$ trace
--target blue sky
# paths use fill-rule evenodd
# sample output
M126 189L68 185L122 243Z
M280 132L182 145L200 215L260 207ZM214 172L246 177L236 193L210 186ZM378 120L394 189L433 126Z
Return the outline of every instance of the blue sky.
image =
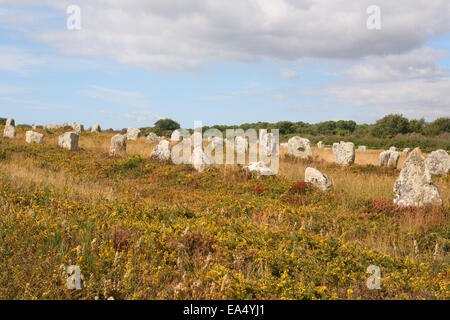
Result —
M31 1L0 1L0 117L14 117L17 123L40 124L77 121L88 127L99 122L103 128L116 128L150 126L159 118L170 117L180 122L183 127L192 128L194 120L201 120L205 125L284 120L312 122L346 119L370 123L388 113L401 113L410 118L424 118L429 121L441 116L450 116L450 81L447 73L450 68L450 6L448 1L378 1L381 9L382 30L367 30L365 23L368 16L365 10L371 2L359 1L357 5L347 1L280 0L218 1L212 3L205 0L165 1L56 1L48 0L37 6ZM81 9L81 30L70 31L66 29L67 7L76 3Z

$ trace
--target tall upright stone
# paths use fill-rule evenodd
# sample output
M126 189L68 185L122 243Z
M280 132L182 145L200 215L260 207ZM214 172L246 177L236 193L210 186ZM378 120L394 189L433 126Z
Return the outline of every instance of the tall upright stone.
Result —
M109 154L110 156L125 157L126 155L126 139L124 135L120 134L117 134L111 138L111 141Z
M15 120L11 118L8 118L6 121L4 130L3 135L3 137L8 138L14 138L16 135Z
M441 149L431 152L425 161L427 166L431 174L442 175L446 175L450 170L450 157L446 151L442 149Z
M207 155L203 150L201 146L196 146L198 147L195 147L192 153L192 165L196 171L201 172L208 168L209 166L213 164L213 162Z
M160 137L155 134L155 133L152 132L148 134L146 141L146 143L151 143L158 142L160 141Z
M99 133L101 132L101 128L99 124L95 124L97 125L92 126L91 131L93 133Z
M408 157L403 165L402 169L399 176L394 185L394 203L399 206L422 206L428 204L437 204L442 205L442 201L439 190L432 182L431 174L425 162L425 158L417 151L413 150Z
M73 132L66 132L58 137L58 144L59 146L68 150L77 150L78 148L79 135L77 133Z
M341 141L340 143L334 143L332 147L334 157L334 161L338 164L343 165L350 165L354 163L355 157L355 148L354 143Z
M305 138L302 138L298 136L294 136L288 140L288 154L302 159L308 159L312 158L313 154L313 149L312 149L310 140Z

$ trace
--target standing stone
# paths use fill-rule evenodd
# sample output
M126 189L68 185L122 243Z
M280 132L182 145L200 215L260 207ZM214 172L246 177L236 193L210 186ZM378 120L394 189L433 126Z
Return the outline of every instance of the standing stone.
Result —
M202 147L202 140L203 142L202 134L199 132L195 131L191 136L191 144L194 148L198 147Z
M141 136L141 132L140 129L136 128L127 128L127 139L130 140L136 140Z
M32 125L32 130L37 130L38 126L35 124Z
M160 141L160 137L155 134L155 133L152 132L148 134L146 141L146 143L152 143Z
M430 153L428 157L427 157L425 161L427 167L431 174L442 175L446 175L450 170L450 157L447 152L447 151L440 149Z
M75 126L75 131L78 135L79 134L84 131L84 125L80 124L79 124Z
M235 142L236 152L239 153L246 153L248 150L248 142L246 138L242 136L236 136L235 138Z
M109 155L112 156L125 157L126 155L126 140L125 136L120 134L117 134L111 138L111 141Z
M97 133L101 132L101 128L99 124L94 125L91 129L92 134L93 133Z
M258 161L260 162L253 162L248 164L248 165L242 168L245 170L247 170L252 173L258 175L256 176L267 175L273 175L274 173L270 168L266 167L265 163L262 161Z
M73 132L66 132L58 137L58 145L63 148L70 150L77 150L78 148L78 144L79 136L77 133Z
M219 137L213 137L212 140L212 150L213 150L220 147L221 148L223 148L223 138Z
M324 141L320 141L317 143L317 147L320 149L323 149L325 146L323 142Z
M52 130L56 130L61 128L62 127L58 124L47 124L45 127L45 129ZM75 131L75 128L74 129Z
M391 151L397 151L397 150L395 146L392 146L388 149Z
M268 157L272 156L277 154L277 147L275 139L272 133L267 133L267 131L263 131L264 135L260 133L260 141L262 149L263 154Z
M171 135L171 140L172 142L176 142L182 140L183 137L182 136L180 130L177 129L173 131Z
M404 150L403 148L403 153L404 155L408 155L411 151L411 148L405 148Z
M16 135L15 120L11 118L8 118L6 121L4 130L3 135L3 137L8 138L14 138Z
M400 159L400 153L396 151L387 150L380 153L379 158L379 165L382 167L390 167L397 168L399 157Z
M430 173L425 162L425 158L419 154L416 150L413 150L408 157L403 165L402 169L399 176L394 185L394 204L401 206L422 206L428 204L438 204L442 205L442 200L440 196L439 189L432 182L431 174Z
M206 154L203 150L202 147L199 146L194 148L192 155L192 166L199 172L201 172L208 168L213 162Z
M313 153L313 149L312 149L310 140L296 136L294 136L288 140L288 154L303 159L308 159L312 158Z
M346 142L342 141L339 143L334 143L332 147L335 162L341 165L349 165L354 163L355 157L355 147L353 143L351 142Z
M359 146L358 148L358 152L366 152L367 151L367 147L365 146Z
M332 187L334 185L329 177L318 170L314 168L308 167L305 171L305 182L307 182L311 183L316 187L323 191L324 191Z
M151 158L152 156L158 160L167 160L171 159L171 156L172 146L170 142L166 140L161 140L158 145L155 146L151 154Z
M26 139L25 139L27 143L34 143L39 144L42 142L43 138L43 134L39 133L30 130L26 132Z
M72 122L71 126L73 130L76 130L77 125L76 122Z

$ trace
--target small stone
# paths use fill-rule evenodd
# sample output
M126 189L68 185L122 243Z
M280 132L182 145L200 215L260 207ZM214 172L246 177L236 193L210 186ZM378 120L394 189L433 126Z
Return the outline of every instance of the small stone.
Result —
M125 157L126 155L126 139L124 135L118 134L111 138L111 141L109 155L112 156Z
M431 174L440 175L446 175L450 170L450 157L446 151L442 149L440 149L430 153L428 157L427 157L425 161L428 168Z
M333 151L334 159L335 162L341 165L349 165L354 163L355 157L355 147L353 143L351 142L346 142L342 141L339 143L334 143L332 147Z
M161 140L158 145L155 146L151 154L151 158L152 156L158 160L167 160L171 159L171 156L172 146L170 142L166 140Z
M397 168L399 157L400 159L400 153L396 151L387 150L380 153L379 158L379 165L382 167L388 167Z
M97 133L101 132L101 128L99 124L94 125L91 129L92 134L93 133Z
M333 184L329 177L318 170L314 168L308 167L305 171L305 182L307 182L311 183L318 188L323 191L327 190L333 186Z
M274 173L270 168L266 167L265 163L262 161L258 161L260 162L253 162L248 164L248 165L242 168L245 170L247 170L252 173L258 175L256 176L267 175L274 175Z
M25 139L27 143L33 143L38 144L42 143L43 138L43 134L39 133L30 130L26 132L26 139Z
M206 169L211 165L213 164L213 162L206 154L200 146L196 146L198 147L195 147L192 153L192 165L198 172L202 172Z
M411 152L411 148L404 148L402 153L405 155L407 155Z
M136 128L127 128L127 133L126 135L128 140L136 140L141 136L141 132L140 129Z
M359 146L358 148L358 152L366 152L367 151L367 147L365 146Z
M311 146L311 143L309 139L303 138L296 136L294 136L288 140L288 154L302 159L308 159L312 158L313 154L313 150Z
M413 150L408 157L403 165L402 169L399 176L394 185L394 204L401 206L422 206L428 204L437 204L442 205L442 200L440 196L439 189L432 182L431 174L430 173L425 162L425 158L417 151Z
M77 133L73 132L66 132L58 137L58 145L63 148L70 150L77 150L78 148L78 144L79 136Z
M325 146L323 142L324 141L320 141L317 143L317 147L320 149L323 149Z
M388 149L391 151L397 151L397 150L395 146L392 146Z
M146 143L151 143L158 142L160 141L160 137L154 133L152 132L148 134L146 141Z

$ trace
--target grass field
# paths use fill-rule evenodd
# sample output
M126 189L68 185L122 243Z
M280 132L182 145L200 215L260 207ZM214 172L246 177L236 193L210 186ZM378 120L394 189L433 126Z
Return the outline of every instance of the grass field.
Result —
M349 167L340 167L332 163L332 150L315 149L314 159L308 163L281 154L279 175L257 178L246 175L238 166L217 166L200 174L189 166L154 161L149 158L154 145L145 143L145 138L127 142L128 158L122 159L108 157L111 133L92 134L86 131L80 135L80 151L67 151L56 146L59 133L46 134L42 145L26 145L24 129L19 129L16 139L0 139L0 299L173 299L450 299L449 253L450 176L433 177L445 204L441 207L399 208L392 204L394 182L400 171L377 167L379 150L369 150L365 153L356 152L356 164ZM302 183L308 165L328 174L334 184L332 191L320 192ZM81 290L68 290L66 269L70 265L79 265L84 278ZM381 290L369 290L366 285L370 264L381 268ZM400 166L406 158L402 154Z

